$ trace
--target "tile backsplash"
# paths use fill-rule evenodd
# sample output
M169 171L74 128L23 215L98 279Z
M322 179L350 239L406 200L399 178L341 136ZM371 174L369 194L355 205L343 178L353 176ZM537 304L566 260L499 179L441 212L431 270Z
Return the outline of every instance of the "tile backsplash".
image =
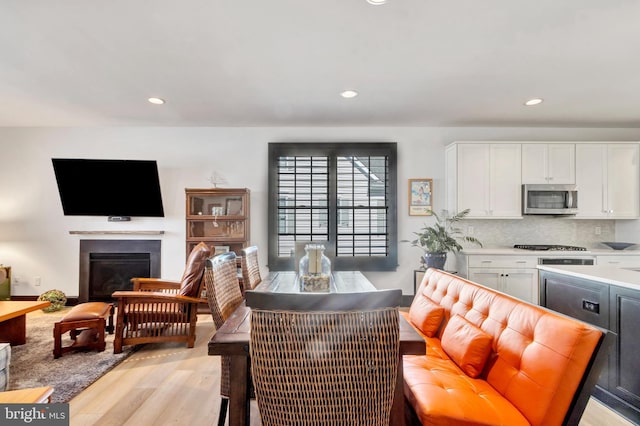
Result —
M460 222L459 226L465 234L473 236L480 240L485 248L511 247L515 244L556 244L578 246L594 249L602 249L607 247L599 243L603 241L615 241L615 220L580 220L568 217L538 216L527 216L522 219L514 220L479 220L471 219ZM464 247L475 247L465 242ZM473 227L473 233L468 233L469 227ZM595 234L598 227L600 234Z

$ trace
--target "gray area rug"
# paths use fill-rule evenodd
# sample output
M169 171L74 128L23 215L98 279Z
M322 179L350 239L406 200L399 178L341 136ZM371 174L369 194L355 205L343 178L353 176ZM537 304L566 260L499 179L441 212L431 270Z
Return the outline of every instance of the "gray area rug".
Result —
M60 320L70 308L65 308L65 310L51 313L36 313L27 315L27 343L23 345L13 346L11 356L9 390L45 386L51 386L55 388L52 398L52 403L61 403L68 402L75 396L134 352L137 346L125 346L121 354L113 355L113 348L114 335L106 334L106 348L104 352L90 351L81 351L69 352L57 359L53 359L53 349L54 345L53 334L54 323ZM62 345L67 346L72 343L68 332L62 338Z

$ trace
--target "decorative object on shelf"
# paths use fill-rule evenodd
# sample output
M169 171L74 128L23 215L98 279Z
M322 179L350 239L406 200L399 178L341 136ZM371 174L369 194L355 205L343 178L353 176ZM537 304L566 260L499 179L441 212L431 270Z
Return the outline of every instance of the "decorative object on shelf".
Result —
M212 224L215 228L219 227L219 225L217 221L217 217L225 215L225 208L221 206L221 205L217 203L212 203L214 204L209 204L208 209L214 217Z
M431 213L434 217L436 222L432 225L423 227L419 232L413 232L418 238L410 242L413 246L421 248L424 252L422 259L425 268L432 267L439 269L443 269L446 261L448 252L458 252L463 248L459 241L462 241L476 244L482 247L482 243L475 237L465 235L462 231L456 224L469 214L470 209L465 209L453 215L449 215L445 210L439 215L432 211Z
M433 195L432 191L433 187L432 179L426 178L420 178L418 179L409 179L408 198L409 215L416 216L428 216L432 214L432 205Z
M305 247L306 254L301 258L299 265L299 269L300 291L305 292L329 292L330 288L331 268L331 261L324 255L325 245L311 244L307 244Z
M603 242L601 243L615 250L623 250L625 249L636 245L636 243L615 242Z
M226 178L221 174L214 170L208 180L212 184L214 188L217 188L219 184L220 185L226 185L228 182Z
M53 289L46 292L40 295L37 300L40 301L49 301L51 304L47 307L42 309L43 312L53 312L61 310L65 306L67 299L65 293L57 289Z
M230 198L226 200L226 211L227 215L241 215L243 214L242 209L243 204L241 198Z
M225 208L221 206L222 205L215 203L211 203L213 204L209 204L209 209L211 213L212 216L221 216L225 215Z
M229 252L229 246L214 246L214 256L216 256L220 254L227 253Z

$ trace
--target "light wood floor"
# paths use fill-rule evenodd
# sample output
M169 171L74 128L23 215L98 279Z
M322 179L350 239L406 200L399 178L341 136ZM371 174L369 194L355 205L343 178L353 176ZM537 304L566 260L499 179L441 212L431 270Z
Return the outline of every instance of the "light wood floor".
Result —
M188 349L182 344L161 344L146 345L97 381L70 402L70 426L109 425L192 425L216 425L220 406L219 389L220 357L207 356L207 344L215 329L210 315L199 315L196 344L194 349ZM592 399L589 403L579 426L627 426L632 424ZM252 426L260 425L257 409L253 400L251 409Z

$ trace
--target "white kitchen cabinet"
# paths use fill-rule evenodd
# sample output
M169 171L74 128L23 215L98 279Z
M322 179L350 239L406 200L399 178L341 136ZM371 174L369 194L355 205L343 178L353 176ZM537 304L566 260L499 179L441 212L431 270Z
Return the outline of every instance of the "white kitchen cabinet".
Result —
M466 260L467 270L467 278L471 281L478 283L521 299L531 303L538 304L538 283L537 256L512 256L490 255L468 255Z
M471 213L466 218L490 218L494 219L515 218L521 218L521 149L520 144L510 143L456 143L446 149L447 202L447 209L451 212L456 212L469 208Z
M639 165L639 145L635 143L602 143L592 144L579 142L576 146L576 182L578 189L578 213L575 218L598 219L634 219L639 217L640 182Z
M538 304L537 278L538 276L537 269L504 269L482 268L469 268L469 280L470 280L534 304Z
M575 144L559 143L548 144L538 143L522 143L522 184L575 184Z
M623 268L630 267L640 268L640 255L597 255L596 258L596 265L603 265L614 266Z

